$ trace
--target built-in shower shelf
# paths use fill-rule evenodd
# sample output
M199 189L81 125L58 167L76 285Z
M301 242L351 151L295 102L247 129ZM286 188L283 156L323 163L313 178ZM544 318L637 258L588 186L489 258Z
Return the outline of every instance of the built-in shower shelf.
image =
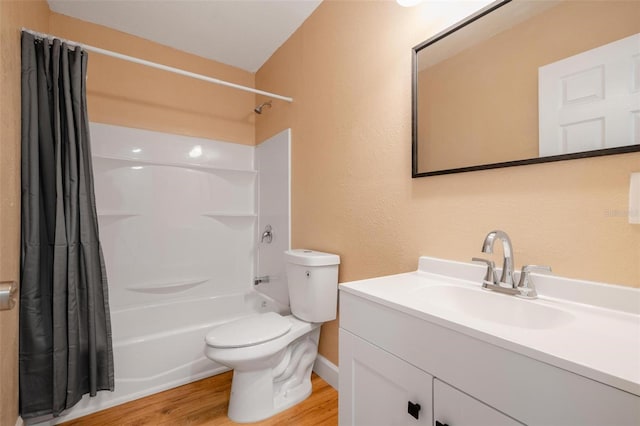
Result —
M157 166L161 166L181 168L205 171L212 173L239 174L252 176L257 174L257 170L228 168L214 166L202 164L188 163L176 163L129 158L107 156L99 155L94 155L93 159L99 162L109 162L118 163L122 167L132 167Z
M100 217L130 217L137 216L141 215L139 213L124 211L112 211L107 210L103 211L98 211L97 215Z
M149 293L173 293L179 291L183 291L204 283L208 281L208 278L196 278L194 279L190 279L175 281L144 283L134 285L127 287L128 290L136 292Z
M240 212L216 211L211 211L209 212L200 213L204 216L215 218L235 217L240 218L254 218L258 215L254 213Z

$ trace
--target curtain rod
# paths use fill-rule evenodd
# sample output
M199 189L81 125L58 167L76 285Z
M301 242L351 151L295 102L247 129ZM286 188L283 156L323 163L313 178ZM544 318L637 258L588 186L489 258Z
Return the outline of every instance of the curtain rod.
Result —
M56 38L66 43L80 48L89 51L127 61L143 65L173 73L200 80L220 85L270 97L288 102L293 102L292 98L240 85L184 70L164 65L100 48L65 39L52 35L31 30L23 27L21 30L38 37L49 39Z

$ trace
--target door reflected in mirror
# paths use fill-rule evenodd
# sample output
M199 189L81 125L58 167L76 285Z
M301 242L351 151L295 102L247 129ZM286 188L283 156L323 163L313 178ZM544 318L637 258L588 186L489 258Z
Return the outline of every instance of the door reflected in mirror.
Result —
M492 5L456 26L414 48L413 77L413 176L417 177L612 154L640 151L640 1L557 1L513 0Z

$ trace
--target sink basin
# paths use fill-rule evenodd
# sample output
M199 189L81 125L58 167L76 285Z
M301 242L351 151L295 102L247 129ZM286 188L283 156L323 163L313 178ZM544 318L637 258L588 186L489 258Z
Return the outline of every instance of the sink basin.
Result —
M514 296L494 293L486 290L445 285L434 285L415 290L412 294L412 298L435 308L458 312L471 317L505 325L530 329L545 329L554 328L569 323L575 319L573 315L565 311L538 304L532 301L520 299Z

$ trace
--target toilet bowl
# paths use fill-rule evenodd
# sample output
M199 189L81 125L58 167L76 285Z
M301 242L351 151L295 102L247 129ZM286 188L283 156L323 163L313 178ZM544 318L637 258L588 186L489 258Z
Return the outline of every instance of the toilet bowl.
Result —
M206 336L205 356L234 370L228 413L230 419L239 423L256 422L272 416L306 399L311 393L311 371L316 357L321 324L336 318L337 302L337 272L340 258L336 255L308 250L290 250L284 253L287 266L287 279L292 315L284 316L274 312L270 312L254 315L223 324L211 330Z

